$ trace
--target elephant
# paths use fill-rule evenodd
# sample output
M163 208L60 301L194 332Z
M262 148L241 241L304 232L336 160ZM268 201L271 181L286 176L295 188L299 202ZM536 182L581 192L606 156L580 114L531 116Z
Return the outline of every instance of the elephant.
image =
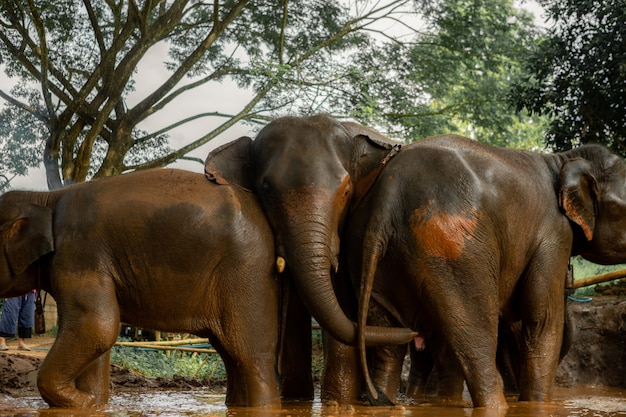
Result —
M546 154L493 147L455 134L428 138L406 146L390 161L348 219L344 234L350 273L359 292L359 347L364 345L363 327L383 323L412 329L427 341L432 335L441 335L462 370L475 407L507 408L496 360L499 320L522 323L520 362L520 400L549 401L562 343L565 281L570 256L579 255L595 263L616 264L626 262L626 167L622 159L601 145L585 145L562 153ZM365 349L361 348L361 361L371 397L379 398L368 371ZM390 355L382 348L369 348L374 363ZM384 313L372 314L369 308L371 299Z
M404 395L408 398L416 401L423 400L426 396L434 394L441 398L458 401L462 399L464 379L462 371L451 352L445 345L441 346L441 340L436 336L429 339L428 346L418 350L413 343L408 346L410 367L404 391ZM521 322L506 323L501 320L498 329L498 342L496 354L496 364L503 381L505 396L519 396L519 379L520 371L519 366L521 335ZM572 321L566 309L564 318L565 322L562 343L559 355L559 362L563 359L570 349L575 332ZM390 398L395 398L395 393L399 384L390 384L382 390ZM404 364L399 363L395 366L399 368Z
M274 233L277 255L283 257L302 302L324 330L337 340L348 345L355 345L357 341L356 317L347 317L335 293L333 276L340 268L339 254L341 234L348 212L357 206L384 167L399 149L399 145L377 136L376 132L353 122L341 122L327 115L316 115L309 117L286 116L275 119L262 128L253 141L250 137L242 137L217 148L208 154L205 164L205 172L208 178L218 184L238 184L255 193L259 198ZM405 328L369 327L363 329L367 345L406 343L415 336L415 332ZM310 360L305 365L310 369Z
M208 338L223 359L227 373L226 404L238 406L280 406L276 367L279 324L279 293L273 235L256 197L237 185L218 186L208 181L203 174L173 169L153 169L95 180L48 192L10 191L0 196L0 237L4 251L0 261L0 295L6 297L22 294L34 288L46 290L56 300L58 311L58 335L39 371L37 383L41 396L51 407L100 407L108 402L110 349L115 344L121 322L167 332L185 332Z

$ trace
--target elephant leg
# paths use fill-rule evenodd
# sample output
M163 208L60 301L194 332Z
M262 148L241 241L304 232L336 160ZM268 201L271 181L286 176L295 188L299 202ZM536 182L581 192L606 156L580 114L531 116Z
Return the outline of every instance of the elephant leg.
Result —
M504 396L502 380L496 366L496 361L498 314L497 297L463 297L459 294L471 294L474 288L462 288L457 294L448 294L444 297L432 298L437 301L429 304L439 320L439 327L438 332L443 339L443 343L451 349L456 358L456 362L461 368L475 407L506 408L507 404ZM485 272L478 276L489 276Z
M68 294L68 290L57 302L59 315L58 334L53 345L40 368L37 383L42 398L52 407L82 408L101 404L108 397L109 378L95 379L104 373L104 361L108 361L108 353L118 337L120 319L113 284L101 283L93 288L99 291L93 293L82 288L79 294ZM105 359L100 358L104 355Z
M275 366L275 356L273 352L269 354L251 353L244 357L238 354L232 355L227 348L220 348L218 343L213 343L223 359L227 374L227 384L226 405L244 407L261 407L276 406L280 404Z
M352 404L356 403L360 400L362 385L362 373L357 348L343 344L333 338L325 332L323 332L324 358L324 372L322 380L321 393L321 399L325 401L335 401L341 404Z
M520 401L548 401L559 360L559 355L561 350L564 330L564 297L560 296L564 292L562 280L548 279L557 276L555 272L559 268L554 268L550 274L531 274L528 281L538 285L527 285L522 298L525 302L522 314L522 342L520 346L522 359L520 375ZM538 262L542 267L550 264ZM568 265L564 265L561 270L565 271ZM559 276L566 276L564 272ZM552 294L551 298L545 295Z
M289 287L283 299L287 298L287 307L286 312L283 316L283 327L279 360L279 370L281 393L283 399L312 400L314 396L314 391L311 365L312 361L312 348L311 317L291 280L286 280Z
M108 402L110 392L109 388L110 384L110 350L93 361L81 375L76 379L76 387L81 391L89 393L93 395L95 399L95 406L106 405Z
M224 364L227 377L227 386L225 402L226 406L246 406L248 400L247 387L245 383L245 379L240 369L234 360L221 346L221 345L212 338L210 338L212 344L219 354Z
M406 345L398 345L394 346L384 346L368 349L371 352L369 361L371 365L373 379L382 393L386 396L389 401L394 402L396 401L401 379L402 366L407 347Z
M257 279L254 286L250 284L225 288L228 292L220 297L228 302L221 305L220 316L210 338L212 343L223 359L226 367L227 375L227 387L226 404L230 406L257 407L280 406L280 399L277 374L278 328L279 309L278 304L278 287L271 274L267 274L269 281ZM258 276L254 271L242 271L247 276ZM244 280L230 279L230 283L246 282Z
M324 370L321 389L321 399L325 401L335 401L340 404L355 404L361 402L363 375L360 363L358 348L346 345L334 339L329 333L322 331L322 337L324 353ZM356 293L346 269L347 261L342 258L337 272L333 277L333 288L344 312L350 320L356 321L358 303L355 295Z
M424 350L417 350L414 344L409 342L410 368L405 395L409 398L415 400L420 400L425 396L429 377L434 368L434 363L431 351L428 347Z
M437 395L442 398L453 401L458 401L462 400L465 379L462 370L449 348L443 347L437 350L435 362L437 371L438 387Z
M499 326L498 346L496 359L498 368L500 371L503 381L505 394L510 395L515 395L519 394L519 362L520 356L518 347L519 343L518 337L521 333L521 322L510 323L506 321L501 320Z

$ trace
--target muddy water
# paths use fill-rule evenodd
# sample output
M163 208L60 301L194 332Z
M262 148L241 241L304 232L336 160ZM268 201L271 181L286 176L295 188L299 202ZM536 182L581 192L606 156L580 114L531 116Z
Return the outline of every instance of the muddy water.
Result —
M162 390L148 393L119 393L112 396L110 404L106 409L95 411L49 409L40 398L0 399L0 416L57 417L146 417L151 416L168 417L172 416L207 417L315 417L319 416L330 417L404 417L521 417L542 416L565 417L591 417L626 416L626 390L610 388L578 388L559 388L555 391L554 400L548 403L509 402L509 410L497 411L471 408L468 401L456 403L437 403L437 402L389 407L372 407L358 406L349 408L333 406L322 406L319 401L287 404L276 410L257 410L230 408L224 407L224 396L207 393L201 390L187 391Z

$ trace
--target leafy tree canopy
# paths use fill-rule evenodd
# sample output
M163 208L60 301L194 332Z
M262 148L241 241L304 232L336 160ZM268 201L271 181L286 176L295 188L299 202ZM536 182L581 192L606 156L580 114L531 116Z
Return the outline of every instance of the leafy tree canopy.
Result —
M514 8L509 0L366 1L292 0L232 0L210 3L193 0L13 0L0 3L0 64L15 83L11 90L0 89L0 95L8 104L0 115L0 171L8 176L20 175L43 159L50 188L127 171L164 166L184 157L240 122L262 124L278 114L326 112L362 121L398 137L412 140L433 134L453 131L469 134L492 143L528 147L537 142L540 123L528 124L526 117L515 116L503 101L503 92L518 69L523 52L534 33L530 17ZM158 131L145 131L145 123L200 87L230 81L251 94L236 112L226 113L221 109L225 97L207 97L208 106ZM137 86L138 66L146 56L163 50L168 75L157 81L151 92L130 99ZM178 148L171 141L176 129L199 119L220 120L216 128L207 128Z
M353 82L359 91L351 105L357 109L356 116L398 131L400 136L413 140L436 134L453 132L471 136L494 145L536 149L543 147L543 135L544 119L517 112L506 100L513 80L521 71L521 62L538 33L530 13L515 7L510 0L419 0L414 3L422 18L422 29L408 42L390 42L379 49L378 54L363 57L364 66L353 69Z
M511 97L519 109L526 108L530 113L550 115L553 119L548 130L547 142L556 150L565 150L583 143L604 143L626 157L626 2L622 0L595 1L589 0L544 0L540 2L545 8L551 25L545 35L538 39L526 66L526 73L515 85Z
M49 187L55 188L91 177L107 176L130 170L167 165L188 154L238 122L263 122L274 110L294 103L299 98L293 93L281 95L277 92L289 90L313 94L337 75L330 58L369 47L368 26L381 19L390 19L407 0L394 0L385 4L357 2L339 6L334 2L321 0L200 2L195 0L127 0L105 1L57 0L15 0L0 3L0 57L6 74L18 82L11 91L0 90L0 96L9 103L0 117L3 150L38 148L45 164ZM139 125L183 94L199 86L233 79L238 86L251 90L251 99L235 114L221 114L218 108L224 97L214 99L215 110L193 115L175 124L184 124L201 117L221 117L223 121L218 128L199 134L197 138L179 149L170 149L169 142L170 127L157 132L144 132ZM154 90L131 105L128 96L134 91L136 67L147 53L166 46L168 77L159 81ZM3 171L20 174L32 163L24 159L18 166L3 165Z

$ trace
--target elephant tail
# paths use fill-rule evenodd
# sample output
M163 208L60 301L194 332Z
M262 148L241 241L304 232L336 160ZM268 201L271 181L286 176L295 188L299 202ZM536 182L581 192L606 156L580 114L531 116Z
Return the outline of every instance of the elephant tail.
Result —
M379 396L379 391L372 380L367 362L366 353L365 334L369 305L377 266L378 262L384 251L383 242L376 238L374 233L368 228L364 239L361 271L359 304L357 325L358 335L358 341L360 360L369 395L367 396L373 404L378 402Z

